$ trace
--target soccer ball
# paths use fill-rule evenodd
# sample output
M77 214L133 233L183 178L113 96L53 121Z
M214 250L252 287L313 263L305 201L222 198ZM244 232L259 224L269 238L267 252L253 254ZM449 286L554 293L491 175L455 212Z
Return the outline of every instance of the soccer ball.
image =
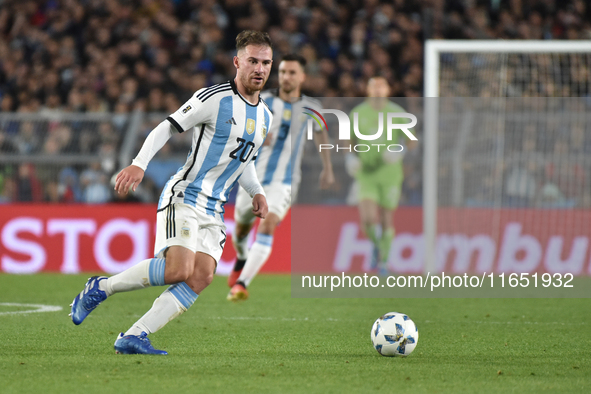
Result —
M382 356L399 356L404 357L409 355L415 348L418 342L419 334L416 324L406 315L398 312L389 312L377 319L373 325L371 331L371 340L374 347Z

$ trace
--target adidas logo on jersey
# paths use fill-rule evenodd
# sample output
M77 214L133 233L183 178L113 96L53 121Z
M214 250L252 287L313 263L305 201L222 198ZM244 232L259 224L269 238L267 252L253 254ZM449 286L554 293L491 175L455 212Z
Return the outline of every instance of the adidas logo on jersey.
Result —
M184 198L184 194L181 190L177 195L177 197L182 198Z
M225 123L230 124L237 125L237 124L233 117L232 118L225 122Z

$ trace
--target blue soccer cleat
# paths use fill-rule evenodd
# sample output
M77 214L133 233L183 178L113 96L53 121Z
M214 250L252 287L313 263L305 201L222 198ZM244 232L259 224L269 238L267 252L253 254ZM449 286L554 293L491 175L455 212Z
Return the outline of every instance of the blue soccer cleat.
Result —
M117 340L115 342L114 347L117 354L140 354L161 355L165 355L169 354L166 351L154 349L148 337L146 332L142 332L139 336L133 335L129 335L125 336L124 333L120 333Z
M70 315L74 324L78 325L82 323L87 316L102 302L108 297L105 292L99 289L99 281L107 279L107 277L94 276L94 277L89 278L84 290L74 299L71 305L71 311Z

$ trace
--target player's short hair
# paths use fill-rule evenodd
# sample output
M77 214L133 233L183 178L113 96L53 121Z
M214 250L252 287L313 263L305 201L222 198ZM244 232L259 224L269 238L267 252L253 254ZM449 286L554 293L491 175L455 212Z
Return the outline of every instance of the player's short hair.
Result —
M297 61L305 70L305 67L307 63L306 59L302 56L297 54L292 54L294 53L290 54L284 55L281 61Z
M267 46L272 49L272 45L271 40L268 34L269 33L252 30L245 30L240 32L236 38L236 50L238 51L245 48L249 45L254 45Z

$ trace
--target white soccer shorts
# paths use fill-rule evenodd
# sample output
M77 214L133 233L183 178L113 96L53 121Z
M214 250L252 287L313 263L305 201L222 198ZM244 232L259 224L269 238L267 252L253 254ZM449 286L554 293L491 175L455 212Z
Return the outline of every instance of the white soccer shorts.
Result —
M282 221L291 207L291 185L280 183L273 183L268 185L263 186L266 196L269 212L276 214ZM244 189L240 188L237 194L234 215L235 222L243 224L252 223L256 218L252 211L252 199Z
M155 247L155 257L162 258L165 250L169 247L177 245L182 246L194 252L201 252L209 255L213 257L217 263L221 257L226 239L226 227L222 220L216 217L209 215L202 211L190 205L179 203L169 205L166 209L157 212L157 221Z

